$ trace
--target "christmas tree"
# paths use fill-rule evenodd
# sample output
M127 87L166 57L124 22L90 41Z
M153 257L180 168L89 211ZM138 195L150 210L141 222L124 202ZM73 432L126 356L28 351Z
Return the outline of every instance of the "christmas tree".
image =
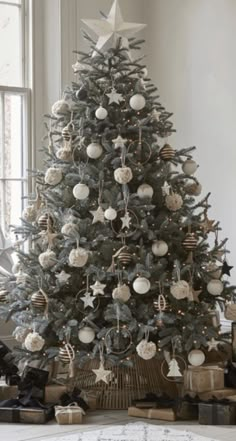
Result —
M52 106L52 113L45 116L48 144L44 148L46 171L34 171L35 191L23 213L21 226L13 228L18 239L19 268L17 273L6 281L7 294L1 301L1 317L16 322L15 339L23 345L15 350L16 358L26 360L39 360L42 367L56 357L65 364L73 363L79 367L94 357L100 359L100 368L94 371L97 380L108 381L110 371L105 369L105 361L123 366L131 364L134 353L145 360L163 356L164 351L180 353L194 363L205 360L202 350L210 348L213 340L220 344L220 327L214 316L216 308L234 298L235 290L223 276L229 275L230 268L226 260L225 240L219 240L220 223L208 218L210 194L200 197L202 188L195 174L198 167L192 156L194 147L177 150L169 141L174 129L170 119L172 115L160 104L157 89L152 83L142 57L138 53L143 42L132 36L145 25L124 22L116 0L108 16L98 20L84 20L85 24L96 32L99 39L95 42L89 34L83 33L90 46L89 53L78 52L78 61L73 65L76 81L66 90L63 97ZM209 241L209 235L216 240Z

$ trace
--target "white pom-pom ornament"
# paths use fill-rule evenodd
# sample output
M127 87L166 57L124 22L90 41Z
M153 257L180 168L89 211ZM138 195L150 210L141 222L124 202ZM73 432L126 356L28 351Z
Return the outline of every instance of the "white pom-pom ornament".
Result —
M134 110L138 111L143 109L145 107L146 103L146 101L143 95L139 94L134 94L130 99L130 107Z
M123 302L125 303L129 300L131 296L130 289L126 284L119 284L118 287L115 288L112 293L112 296L114 300L118 300Z
M197 163L193 160L189 159L185 161L182 166L182 169L185 174L189 175L189 176L194 174L196 171L198 167Z
M36 352L41 350L43 347L45 343L45 340L36 332L30 332L27 336L24 342L25 347L28 351L32 352Z
M103 152L103 148L102 147L99 143L93 142L92 143L88 145L86 151L89 158L93 159L97 159L101 156Z
M16 340L16 341L20 343L24 343L25 340L27 336L31 331L28 329L22 326L17 326L13 332L13 336Z
M100 120L104 120L107 117L108 113L106 109L101 106L96 110L95 114L96 118Z
M156 354L156 350L157 350L155 343L151 342L149 342L145 339L142 339L138 345L137 344L136 350L138 354L141 358L145 360L149 360L153 358Z
M186 298L189 296L190 288L188 283L184 280L179 280L171 286L170 291L173 297L174 297L179 300L182 299Z
M47 251L40 254L38 258L39 262L43 269L48 269L55 265L56 261L56 254L52 251L49 248Z
M205 355L202 350L197 349L193 349L188 355L188 359L189 363L193 366L200 366L204 363L205 359Z
M110 207L106 210L105 211L104 215L107 220L112 221L116 219L117 215L117 211L111 207Z
M224 285L223 284L220 280L214 280L216 279L212 280L207 284L207 290L209 293L210 294L214 296L220 296L224 289Z
M28 222L32 222L36 220L37 215L37 211L34 205L30 206L27 206L23 211L22 215L23 219L27 221Z
M78 337L81 342L85 344L89 344L90 343L94 340L95 336L95 332L94 331L91 327L85 326L84 328L80 329L78 333Z
M82 200L86 199L89 195L89 193L90 191L88 186L84 184L80 183L73 188L73 194L76 199L81 200Z
M53 105L51 110L53 115L57 117L59 117L68 112L69 110L69 106L65 100L60 100L56 102Z
M61 233L66 236L76 236L78 232L78 225L77 225L73 223L68 223L64 225L63 226L61 230Z
M85 266L88 260L89 255L87 251L87 250L84 249L80 247L77 248L72 250L71 251L69 255L69 264L74 267L78 267L79 268Z
M120 167L122 168L117 168L114 173L114 177L117 183L118 182L120 184L126 184L128 183L132 180L133 176L132 171L129 167Z
M166 242L161 240L154 242L152 246L152 251L155 256L157 256L161 257L166 255L168 251L168 246Z
M61 181L63 176L62 171L60 168L56 168L52 167L46 171L45 178L45 183L53 186L59 184Z
M176 193L172 193L172 194L166 196L165 201L166 205L169 210L174 212L179 210L182 206L183 205L183 201L182 196Z
M141 294L146 294L150 289L151 285L149 280L144 277L139 277L135 279L133 283L133 287L136 293Z
M144 199L148 198L151 199L153 195L154 191L152 187L148 184L146 184L144 183L138 187L137 194L140 199Z

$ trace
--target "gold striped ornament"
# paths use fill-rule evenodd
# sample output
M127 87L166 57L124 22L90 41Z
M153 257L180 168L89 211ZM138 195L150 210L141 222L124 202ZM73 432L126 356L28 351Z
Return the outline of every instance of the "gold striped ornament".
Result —
M6 303L7 301L8 296L9 292L6 290L1 290L0 293L0 303Z
M183 246L186 251L193 251L195 250L197 246L198 240L195 235L194 233L187 233L187 234L184 239L182 243Z
M70 378L74 377L74 367L75 353L74 349L71 344L67 343L62 346L59 349L58 357L59 361L65 365L69 365L69 376Z
M32 294L31 299L31 304L35 309L44 310L47 308L48 304L48 297L46 293L41 289L40 290Z
M165 144L161 150L160 151L160 158L165 161L168 161L174 158L175 154L175 150L173 150L171 146L169 144Z

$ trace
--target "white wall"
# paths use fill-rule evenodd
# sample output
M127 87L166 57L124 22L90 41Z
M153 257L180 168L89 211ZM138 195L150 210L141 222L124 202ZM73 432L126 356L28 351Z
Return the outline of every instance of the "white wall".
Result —
M219 238L229 237L228 247L231 251L230 262L235 268L232 272L231 282L236 283L236 231L235 225L236 211L236 203L234 189L236 185L236 132L235 128L236 114L236 51L235 47L236 31L236 0L149 0L145 18L148 23L147 41L149 73L159 88L161 100L167 109L174 112L173 120L178 133L170 139L174 147L179 148L197 145L197 151L195 157L200 165L198 176L205 193L212 191L210 218L220 220L222 231Z

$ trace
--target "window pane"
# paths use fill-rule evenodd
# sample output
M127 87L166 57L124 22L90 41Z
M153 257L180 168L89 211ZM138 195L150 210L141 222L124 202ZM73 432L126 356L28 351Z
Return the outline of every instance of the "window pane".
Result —
M19 225L19 219L21 215L22 211L22 202L23 204L22 197L22 183L17 181L6 181L5 188L5 199L6 203L5 210L5 227L6 231L9 231L9 225L13 224L18 225Z
M4 4L0 3L0 85L15 86L21 86L22 79L21 43L21 14L20 16L21 8L13 5Z
M5 94L4 101L5 126L4 133L4 144L3 148L4 154L4 166L3 170L5 178L21 178L23 174L23 160L22 137L22 96L16 95Z

